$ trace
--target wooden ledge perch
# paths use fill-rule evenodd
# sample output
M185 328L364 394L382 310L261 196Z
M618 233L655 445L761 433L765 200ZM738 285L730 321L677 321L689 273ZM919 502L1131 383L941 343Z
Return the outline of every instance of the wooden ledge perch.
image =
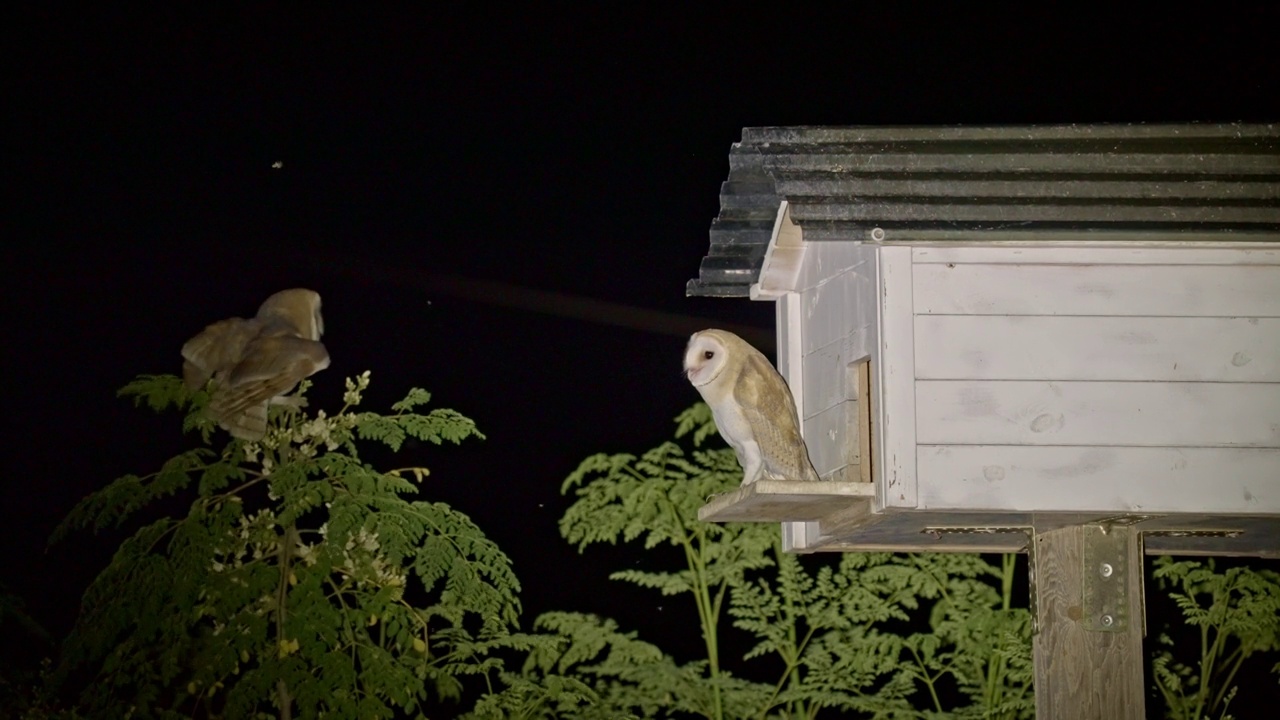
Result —
M874 484L869 482L797 481L761 480L732 492L715 496L698 511L698 519L705 522L785 522L818 520L857 504L870 502L875 496Z

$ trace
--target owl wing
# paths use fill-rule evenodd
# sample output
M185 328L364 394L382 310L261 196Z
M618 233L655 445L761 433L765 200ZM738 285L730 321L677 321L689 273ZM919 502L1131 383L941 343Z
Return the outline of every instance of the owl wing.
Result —
M800 432L794 400L784 380L762 355L753 352L746 359L742 379L734 391L734 396L749 424L762 455L765 475L770 479L811 481L819 479L811 463Z
M228 372L240 362L248 345L260 331L261 323L257 320L234 317L211 324L184 344L182 348L184 381L189 389L195 390L201 387L215 374Z
M235 437L251 440L258 440L265 434L268 402L287 393L301 380L328 366L329 356L323 343L298 337L276 336L257 338L246 347L243 359L230 371L219 377L209 409L212 416Z

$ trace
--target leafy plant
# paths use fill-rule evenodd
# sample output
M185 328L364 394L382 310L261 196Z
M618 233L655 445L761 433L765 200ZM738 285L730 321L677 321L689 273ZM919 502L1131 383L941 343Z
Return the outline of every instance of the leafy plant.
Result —
M1026 610L1011 608L1013 556L996 569L977 556L845 553L835 562L783 553L776 526L760 523L711 524L697 521L697 509L712 495L738 486L742 474L731 449L698 449L702 440L716 432L708 408L700 403L677 418L677 438L692 436L692 449L669 441L639 456L599 454L586 459L562 486L578 498L561 519L561 534L581 550L594 543L638 542L647 550L663 545L679 548L685 567L666 572L621 570L610 577L671 596L689 596L696 610L706 657L683 664L607 619L577 613L551 613L539 617L534 627L558 636L561 644L532 651L522 673L503 676L524 699L547 678L580 678L572 704L557 706L555 715L538 715L531 705L522 706L523 716L603 718L608 717L813 718L826 708L877 717L1031 717L1029 619ZM741 676L730 672L721 641L726 623L755 637ZM938 686L949 681L969 702L960 706L942 701ZM897 632L913 623L930 623L931 632L903 636ZM917 711L917 704L933 705L933 711ZM765 683L745 677L773 677Z
M1187 624L1199 630L1199 660L1189 663L1175 659L1172 637L1166 632L1157 639L1165 648L1155 654L1152 664L1155 684L1165 701L1169 717L1178 720L1198 720L1209 717L1230 718L1228 708L1238 689L1234 682L1246 659L1260 653L1280 651L1280 573L1237 566L1218 573L1214 561L1176 561L1166 556L1155 559L1154 578L1181 610ZM1271 670L1280 676L1280 664Z
M207 446L214 429L205 412L207 392L189 393L173 375L141 376L119 393L160 411L171 406L186 410L184 428L201 432L205 445L177 455L151 475L125 475L79 503L55 533L55 540L75 530L119 525L161 497L184 498L186 512L144 523L122 545L85 594L82 611L65 647L62 675L87 668L93 676L81 698L90 715L145 717L253 717L282 716L392 717L397 710L419 714L429 702L460 697L464 676L499 672L496 648L534 648L538 640L514 632L519 611L519 585L508 558L465 515L442 503L411 499L428 473L420 466L382 472L360 461L356 440L375 440L396 451L409 436L437 444L482 436L471 421L451 410L416 411L430 396L416 387L386 415L355 411L369 382L369 372L348 381L342 409L333 415L272 406L269 431L261 442L232 441L219 451Z

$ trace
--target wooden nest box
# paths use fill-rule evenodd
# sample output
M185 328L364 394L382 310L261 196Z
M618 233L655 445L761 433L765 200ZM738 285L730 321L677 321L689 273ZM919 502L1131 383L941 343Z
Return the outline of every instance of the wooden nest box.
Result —
M794 552L899 549L1007 552L1026 548L1029 528L1124 524L1141 533L1147 553L1280 556L1280 126L1191 124L968 128L748 128L733 149L708 254L689 295L748 297L777 303L778 366L795 395L809 454L825 483L762 482L713 499L700 512L703 520L782 522L786 546Z

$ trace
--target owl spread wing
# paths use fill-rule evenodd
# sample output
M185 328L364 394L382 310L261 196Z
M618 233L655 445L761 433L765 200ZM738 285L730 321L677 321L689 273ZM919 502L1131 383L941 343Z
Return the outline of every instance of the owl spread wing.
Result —
M266 432L267 408L270 401L289 392L303 379L328 366L329 356L322 342L287 336L257 337L246 346L241 360L233 369L216 377L217 383L209 408L211 415L235 437L251 440L261 439Z
M810 461L799 428L794 401L781 377L762 355L754 353L747 357L743 377L752 377L753 381L738 383L734 396L748 422L763 457L765 474L769 479L815 481L819 479ZM770 378L775 379L779 385L775 393L760 386Z
M189 389L195 390L201 387L216 374L230 372L240 361L248 345L261 330L261 324L258 320L233 317L209 325L200 333L186 342L182 347L184 381Z

